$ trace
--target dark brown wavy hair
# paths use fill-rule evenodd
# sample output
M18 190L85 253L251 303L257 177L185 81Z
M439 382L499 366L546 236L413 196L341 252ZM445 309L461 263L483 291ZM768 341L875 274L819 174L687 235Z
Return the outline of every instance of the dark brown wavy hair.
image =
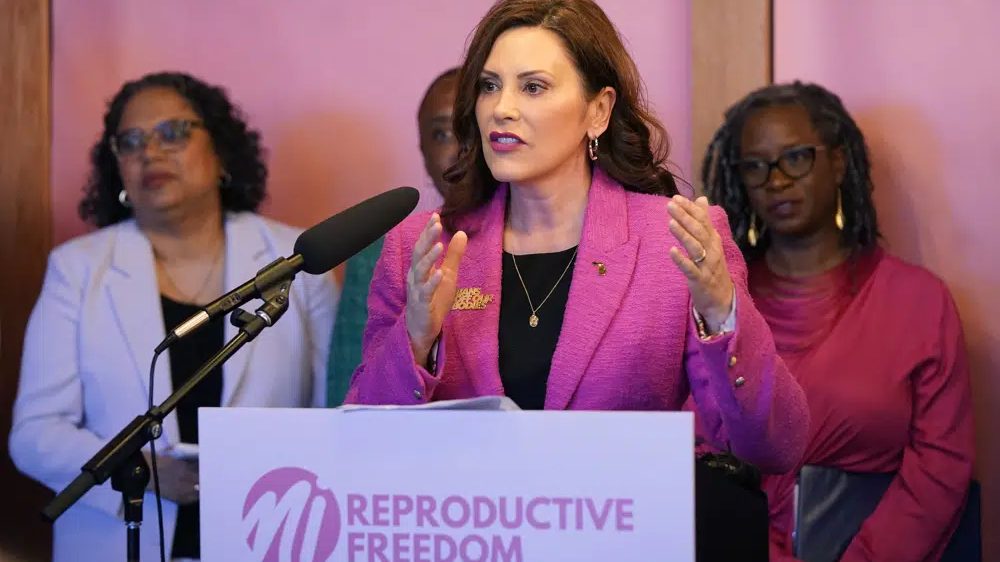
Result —
M476 27L459 74L453 126L461 148L456 164L446 171L445 179L453 185L447 194L441 214L446 228L454 231L461 216L482 206L491 199L498 185L486 163L475 111L479 93L480 74L497 38L505 31L519 27L539 27L555 33L561 38L582 79L588 97L596 96L604 87L611 87L618 93L607 130L600 136L597 164L629 191L670 196L677 193L674 177L665 167L670 146L664 128L648 108L643 85L635 64L625 47L617 30L599 6L591 0L499 0Z

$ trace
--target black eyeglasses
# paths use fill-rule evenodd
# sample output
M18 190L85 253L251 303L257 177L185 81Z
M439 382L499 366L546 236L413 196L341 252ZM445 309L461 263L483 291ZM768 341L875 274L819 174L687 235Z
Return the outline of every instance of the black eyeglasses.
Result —
M755 188L764 185L769 179L774 168L780 169L783 174L793 180L802 178L811 172L815 162L815 158L817 150L825 150L824 146L805 145L789 148L781 152L777 159L769 162L759 158L747 158L739 160L734 164L746 188Z
M138 128L129 129L116 133L111 139L111 148L113 153L120 158L132 157L143 152L153 137L157 139L160 149L166 152L175 152L183 149L190 138L194 128L203 126L202 121L182 119L173 119L160 122L148 132Z

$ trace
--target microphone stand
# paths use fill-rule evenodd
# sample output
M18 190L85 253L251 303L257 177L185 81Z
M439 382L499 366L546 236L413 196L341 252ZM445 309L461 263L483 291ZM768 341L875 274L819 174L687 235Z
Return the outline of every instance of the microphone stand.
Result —
M110 477L113 489L122 493L127 536L127 562L140 562L140 529L143 512L143 497L149 481L149 469L141 452L142 447L162 434L162 420L176 408L177 404L211 373L239 350L242 346L256 338L264 329L275 324L288 308L289 291L292 277L262 291L263 305L253 314L237 308L231 316L231 322L239 328L239 333L161 404L136 417L83 466L79 475L47 504L41 512L44 518L52 523L94 486L102 484Z

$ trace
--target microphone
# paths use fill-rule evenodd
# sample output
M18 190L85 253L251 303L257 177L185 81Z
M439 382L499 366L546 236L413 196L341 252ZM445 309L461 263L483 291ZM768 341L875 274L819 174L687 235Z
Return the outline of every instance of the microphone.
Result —
M281 257L258 271L255 277L206 305L198 312L172 330L154 351L159 354L174 343L216 317L224 315L253 299L259 298L262 292L283 281L293 278L300 271L312 274L323 274L359 252L383 236L411 213L419 201L419 191L411 187L399 187L368 199L325 220L300 234L294 245L294 254L288 258Z

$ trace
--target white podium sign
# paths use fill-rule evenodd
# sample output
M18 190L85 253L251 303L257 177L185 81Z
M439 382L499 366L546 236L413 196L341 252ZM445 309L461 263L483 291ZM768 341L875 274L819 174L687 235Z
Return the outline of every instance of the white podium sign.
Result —
M611 412L367 411L227 408L200 410L200 452L202 560L209 562L427 562L694 561L693 420L691 413Z

